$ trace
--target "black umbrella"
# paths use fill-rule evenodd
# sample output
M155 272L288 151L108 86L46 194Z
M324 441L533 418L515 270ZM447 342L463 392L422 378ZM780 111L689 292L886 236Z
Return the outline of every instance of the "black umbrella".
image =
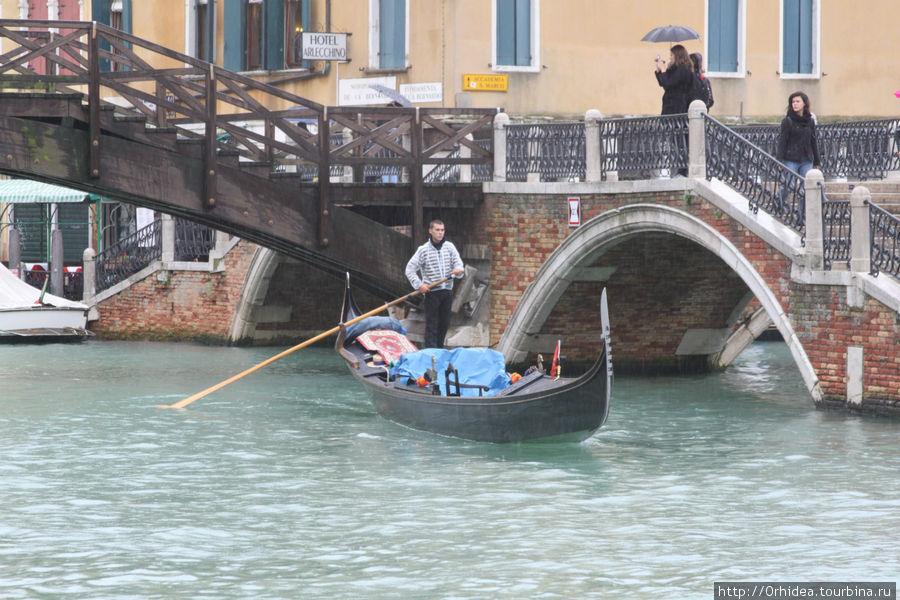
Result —
M640 41L657 42L679 42L694 39L699 39L700 35L696 31L689 27L668 25L655 28L643 37Z
M370 84L369 87L402 107L412 107L412 102L407 98L395 90L379 84Z

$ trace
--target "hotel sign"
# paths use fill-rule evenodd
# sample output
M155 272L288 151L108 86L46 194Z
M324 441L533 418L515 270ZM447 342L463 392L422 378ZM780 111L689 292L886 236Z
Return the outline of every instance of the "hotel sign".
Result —
M506 92L508 88L508 75L502 74L463 74L463 91L499 91Z
M306 60L347 61L347 38L348 34L344 33L310 32L302 32L302 54L301 58Z

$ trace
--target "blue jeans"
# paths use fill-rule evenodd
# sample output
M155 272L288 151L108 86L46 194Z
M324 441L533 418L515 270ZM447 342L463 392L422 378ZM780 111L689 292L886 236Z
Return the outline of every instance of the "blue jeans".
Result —
M789 169L797 173L802 177L805 178L809 170L813 169L813 163L808 161L804 162L790 161L786 160L782 163ZM805 203L804 198L800 198L797 208L799 222L805 222ZM782 202L786 201L787 190L784 190L781 198ZM803 185L802 181L800 185Z
M800 176L805 178L809 170L813 168L813 162L801 162L789 161L785 160L783 164L793 171L797 172Z

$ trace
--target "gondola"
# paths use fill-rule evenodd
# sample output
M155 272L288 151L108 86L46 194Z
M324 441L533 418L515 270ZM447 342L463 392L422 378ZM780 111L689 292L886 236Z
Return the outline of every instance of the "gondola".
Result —
M437 396L432 386L404 377L391 377L391 368L372 362L373 353L367 349L341 324L334 349L344 360L351 374L363 385L379 415L400 425L440 435L482 442L515 442L548 438L564 440L584 440L602 426L607 417L613 377L606 291L601 294L601 319L603 346L600 356L589 370L577 378L553 377L537 366L528 370L522 378L491 395L460 395L460 388L479 387L470 385L454 385L453 372L437 373L437 377L446 383ZM341 323L347 323L362 314L354 302L348 276L341 314Z

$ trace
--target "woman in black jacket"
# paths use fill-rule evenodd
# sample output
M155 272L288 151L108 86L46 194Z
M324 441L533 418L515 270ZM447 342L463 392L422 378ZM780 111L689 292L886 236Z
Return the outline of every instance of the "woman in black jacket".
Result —
M655 75L659 84L664 90L661 115L680 114L687 112L692 81L692 64L685 47L679 44L671 47L669 65L657 55Z
M776 153L776 158L786 166L805 178L808 171L813 168L820 169L820 157L817 144L815 121L810 111L810 101L805 93L798 91L790 94L786 118L782 120Z
M683 114L687 112L690 99L690 92L693 78L692 63L688 53L683 45L673 45L670 51L670 60L667 68L666 62L657 55L655 75L659 84L664 90L662 101L662 115ZM677 134L674 139L675 143L674 152L686 160L688 145L687 135ZM677 167L677 175L686 176L689 171L684 167Z

